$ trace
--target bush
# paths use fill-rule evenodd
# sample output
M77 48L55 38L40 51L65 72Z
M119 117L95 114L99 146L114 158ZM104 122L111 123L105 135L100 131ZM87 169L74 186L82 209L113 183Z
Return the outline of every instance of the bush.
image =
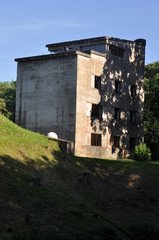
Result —
M137 146L136 145L133 158L134 160L143 161L150 161L151 159L151 153L150 148L147 147L146 144L141 144Z
M0 98L0 112L2 112L2 113L6 111L6 104L4 100L5 99Z
M12 121L14 122L15 118L15 110L16 92L16 82L12 80L11 82L0 82L0 111L8 118Z

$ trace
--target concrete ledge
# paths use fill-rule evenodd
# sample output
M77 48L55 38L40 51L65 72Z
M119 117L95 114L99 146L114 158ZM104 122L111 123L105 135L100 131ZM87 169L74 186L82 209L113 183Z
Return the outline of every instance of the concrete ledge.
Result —
M89 58L91 57L90 54L79 51L74 51L70 52L66 52L60 53L51 54L41 55L28 57L20 58L13 59L17 62L26 62L38 60L51 59L52 59L60 57L66 57L70 56L81 55Z
M69 159L69 155L73 155L74 153L74 142L72 141L60 139L53 138L49 138L47 139L52 140L58 142L58 144L61 150L65 155L65 158L68 159Z

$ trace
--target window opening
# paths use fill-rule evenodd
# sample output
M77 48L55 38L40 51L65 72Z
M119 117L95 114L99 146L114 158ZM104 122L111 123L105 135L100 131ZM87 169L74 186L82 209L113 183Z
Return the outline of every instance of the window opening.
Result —
M136 138L130 138L129 148L130 150L134 150L136 145Z
M91 145L94 146L101 146L101 134L99 134L91 133Z
M102 117L102 106L98 104L99 105L95 104L92 104L92 109L91 116L96 118L101 119Z
M122 57L124 56L124 49L113 45L110 45L109 48L111 54L115 56Z
M84 51L82 52L93 50L98 52L105 53L106 51L106 45L105 44L101 44L99 45L93 45L85 46L81 46L81 51Z
M136 112L134 111L130 111L130 122L132 123L136 123Z
M113 145L114 148L119 148L120 146L120 136L114 136L114 140Z
M101 88L101 77L99 76L95 76L95 88L100 90Z
M136 95L136 85L131 85L131 97L133 97L133 99Z
M115 108L115 116L114 116L117 121L121 120L120 119L120 108Z
M115 92L116 94L120 94L121 90L121 82L119 81L115 81Z

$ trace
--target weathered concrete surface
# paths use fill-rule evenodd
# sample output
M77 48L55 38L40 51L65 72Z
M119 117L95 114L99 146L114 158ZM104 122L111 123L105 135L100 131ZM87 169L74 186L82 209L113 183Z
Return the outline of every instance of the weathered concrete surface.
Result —
M75 154L80 155L93 157L95 156L103 158L106 157L111 158L115 158L119 156L124 157L128 157L134 151L130 147L130 139L134 139L136 144L142 143L143 139L143 112L144 94L143 90L144 80L144 69L145 47L139 44L127 42L122 45L121 41L119 44L110 41L109 44L113 44L120 47L124 47L124 57L112 56L109 51L106 55L91 53L91 59L84 56L79 56L77 66L78 71L77 78L77 91L76 114L76 123ZM102 105L102 120L94 119L91 116L92 103ZM102 146L91 146L91 133L102 134ZM101 76L101 89L99 90L94 87L94 80L95 76ZM114 119L115 113L115 108L120 108L120 120L118 121ZM118 149L113 147L115 136L119 136L120 140ZM130 122L130 111L135 112L136 118L135 124ZM115 81L120 81L120 94L116 94L115 89ZM134 97L131 96L131 91L130 89L132 85L136 87L136 93Z
M76 80L77 64L76 55L70 55L72 56L58 57L54 56L50 59L32 60L18 63L17 91L16 96L16 123L28 129L45 134L49 132L56 132L59 138L68 139L74 141L75 132L76 92Z
M77 80L76 115L76 121L75 154L80 155L93 157L94 156L103 157L108 156L106 157L111 157L111 147L109 144L109 135L103 135L100 126L98 118L93 124L91 117L92 104L99 104L101 101L101 96L98 89L94 88L95 82L95 76L102 76L106 59L104 55L100 55L98 54L92 53L90 58L83 56L78 56L77 67L78 69ZM95 133L93 132L97 133L102 134L102 147L96 146L91 146L91 133ZM94 124L96 126L94 129Z
M69 141L74 142L74 155L104 158L115 158L119 156L125 157L130 156L133 151L133 145L143 142L143 110L144 94L143 90L144 76L145 40L141 39L134 41L130 41L106 37L102 37L89 40L89 39L67 43L71 52L64 52L65 43L59 44L48 45L49 51L55 51L56 54L17 59L18 63L16 106L16 123L28 129L45 134L52 131L57 133L58 137ZM101 146L92 146L92 134L97 134L101 140ZM95 117L93 111L93 104L95 109L97 104L101 107L97 110L101 111L101 116ZM103 48L104 43L104 53L91 50L98 45ZM96 77L101 77L100 87L97 87ZM132 97L132 86L135 87L135 93ZM84 48L88 50L85 52L81 52Z

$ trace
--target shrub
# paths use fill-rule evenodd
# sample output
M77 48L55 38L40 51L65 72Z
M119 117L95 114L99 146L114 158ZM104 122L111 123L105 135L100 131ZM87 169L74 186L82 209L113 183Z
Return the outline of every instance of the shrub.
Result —
M147 144L141 144L137 146L136 145L133 158L134 160L143 161L150 161L151 159L151 153L150 149L145 145Z

